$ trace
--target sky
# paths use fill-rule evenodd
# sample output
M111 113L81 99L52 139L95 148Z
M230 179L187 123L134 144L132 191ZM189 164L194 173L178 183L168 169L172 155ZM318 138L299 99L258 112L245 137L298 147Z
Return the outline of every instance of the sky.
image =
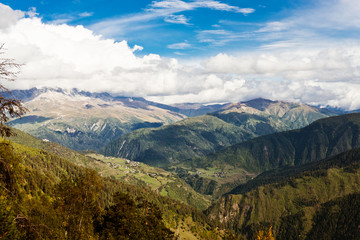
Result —
M95 92L107 91L114 95L143 97L149 100L168 104L186 102L215 103L244 101L259 97L277 100L300 102L320 106L327 106L352 110L360 108L360 17L360 1L356 0L206 0L157 0L153 1L65 0L61 1L39 0L0 0L0 42L5 44L3 58L11 58L23 65L16 81L4 84L13 89L27 89L33 87L49 87L74 88Z

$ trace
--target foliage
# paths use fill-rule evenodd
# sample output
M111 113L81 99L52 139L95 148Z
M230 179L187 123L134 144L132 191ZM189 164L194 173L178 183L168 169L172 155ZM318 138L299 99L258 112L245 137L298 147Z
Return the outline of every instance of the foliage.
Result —
M158 231L171 234L170 228L175 230L182 228L181 234L207 234L211 236L203 239L219 239L215 229L202 212L179 202L159 195L149 189L128 184L109 178L102 178L95 171L77 166L62 158L49 152L6 141L0 147L0 159L5 159L11 171L6 168L0 168L0 184L1 188L0 197L0 218L1 222L0 235L5 239L100 239L100 234L108 231L105 227L99 229L112 206L117 200L112 198L116 192L127 195L134 203L135 208L124 209L128 214L124 221L136 221L136 226L143 224L142 233ZM155 224L143 225L144 221L150 221ZM149 215L144 214L150 207ZM140 216L135 219L130 216Z
M175 169L181 177L197 190L203 193L209 192L214 195L214 189L218 188L219 193L227 187L223 182L232 181L232 188L236 187L231 193L236 194L243 193L256 186L266 183L272 183L275 179L271 176L276 174L276 179L282 178L285 179L302 171L314 162L337 154L358 146L360 146L360 139L358 133L360 130L360 114L349 114L346 115L319 120L309 126L302 129L272 134L243 142L209 155L199 158L189 160L177 165ZM244 171L243 169L249 171L243 175L250 176L249 172L263 172L267 170L274 169L273 171L264 173L257 178L243 185L239 185L241 178L234 179L234 175L230 173ZM217 179L212 179L210 174L202 174L198 179L194 172L199 171L204 173L210 169L226 169L227 174ZM319 170L311 174L324 174L324 170L328 167L323 163L318 165L313 165ZM211 181L215 181L215 183L211 183L212 189L208 190L209 184L202 184ZM192 174L188 174L191 169L196 169ZM349 158L345 157L339 164L347 159L351 159L351 155ZM249 179L242 179L244 183ZM304 167L291 167L295 165ZM277 173L282 170L282 174Z
M359 226L360 222L360 193L352 194L347 196L330 201L322 205L320 209L317 212L313 219L313 226L306 239L360 239L360 230Z
M223 225L233 230L239 235L244 235L250 239L259 231L257 227L250 227L268 223L272 225L276 239L305 239L309 233L309 239L341 239L341 235L348 233L348 239L356 239L358 228L357 210L350 214L351 209L356 209L359 203L356 197L345 198L348 195L360 193L359 179L360 175L360 147L327 159L288 169L283 169L261 174L256 178L222 198L207 210L208 216L212 219L220 221ZM323 207L319 212L319 206ZM339 198L344 200L335 201Z
M305 223L304 223L306 220L304 211L301 211L297 213L292 215L288 215L281 217L281 221L279 229L276 236L279 240L283 239L284 240L289 240L304 239L305 237L305 231L304 227Z
M28 153L29 148L19 147L22 145L43 150L61 157L77 165L83 166L97 171L101 176L114 178L131 184L150 188L155 191L159 192L163 196L167 196L204 211L210 204L210 197L201 195L195 191L183 180L179 178L176 174L168 172L162 169L149 166L143 163L139 164L135 163L127 164L125 159L111 158L100 155L95 153L84 155L53 142L46 142L13 128L12 129L17 136L12 136L10 140L20 144L20 145L12 143ZM48 163L41 165L41 160L34 163L31 159L31 166L39 166L38 170L43 171L50 167ZM59 170L57 166L51 166L53 173ZM36 154L43 154L38 150L32 149L34 152L34 159ZM56 157L52 154L51 161L54 162ZM56 178L60 178L62 176L57 174ZM129 166L133 164L137 166Z
M105 210L105 214L103 214L102 219L103 219L100 223L97 230L99 231L100 239L173 239L175 234L166 228L162 220L162 214L160 210L157 206L146 200L141 198L136 199L136 201L132 200L127 194L121 193L116 193L114 197L114 204Z
M102 181L98 175L94 171L86 170L84 174L77 176L74 180L70 179L64 179L57 185L57 198L54 204L57 211L62 213L61 218L62 225L65 230L65 237L72 239L90 239L94 238L93 217L101 211L99 202L98 201L99 195L102 188Z
M259 231L255 237L255 240L275 240L275 238L273 236L272 230L272 226L270 226L267 230L263 231L265 230L259 230Z
M357 113L353 114L348 114L340 116L327 118L319 120L304 128L296 130L277 133L252 139L242 143L236 144L230 147L204 157L187 161L184 165L195 167L214 167L226 164L238 168L243 168L250 172L261 172L286 166L302 165L314 161L321 160L360 146L360 114Z
M146 163L150 165L164 167L171 163L207 154L240 141L253 137L249 132L233 125L225 122L213 116L206 115L187 119L173 124L166 125L156 129L141 129L133 132L121 137L107 146L104 151L105 155L124 157L128 159Z
M254 179L250 180L246 183L238 186L229 192L229 194L243 194L254 189L259 186L267 184L275 184L280 187L288 182L294 182L294 178L315 177L322 177L327 176L327 170L333 168L343 168L347 172L356 172L356 170L360 168L360 162L357 160L360 159L360 148L358 148L339 154L334 157L312 162L298 166L284 167L277 169L269 171L264 172L259 175Z

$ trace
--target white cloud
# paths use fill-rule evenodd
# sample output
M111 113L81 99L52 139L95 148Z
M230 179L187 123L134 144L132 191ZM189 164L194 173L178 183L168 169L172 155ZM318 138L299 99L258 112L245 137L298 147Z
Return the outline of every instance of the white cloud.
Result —
M223 46L230 43L231 42L235 42L245 38L248 35L241 33L237 33L230 31L222 29L217 29L215 30L203 30L198 32L196 37L200 43L207 43L212 46Z
M26 13L27 16L31 17L35 17L39 15L36 11L37 11L35 7L33 7L29 8L29 9Z
M183 49L190 48L191 46L191 44L184 42L182 43L176 43L168 45L167 48L174 49Z
M180 12L195 10L199 8L208 8L213 10L224 11L239 13L246 15L254 12L256 10L249 8L240 8L236 6L232 6L218 1L208 0L204 1L204 0L191 1L187 2L179 0L164 0L162 1L153 1L145 10L145 12L124 16L117 18L107 19L93 25L90 28L96 32L108 36L112 36L121 35L125 32L135 30L132 28L139 28L139 24L143 28L149 27L148 23L156 19L163 18L165 22L189 25L189 18L182 14L179 15Z
M181 64L175 59L163 58L159 55L151 54L139 57L133 53L143 49L139 46L130 47L126 41L116 42L111 39L107 39L82 26L77 26L46 24L38 17L24 18L25 14L19 11L15 11L4 5L0 5L1 41L6 43L6 57L15 58L17 62L25 64L17 81L11 83L10 87L23 89L43 86L69 88L77 88L90 91L107 91L117 95L140 96L167 103L182 102L222 102L247 100L257 97L304 102L312 104L337 106L352 109L360 108L360 43L356 41L327 44L321 48L301 47L277 50L273 49L255 53L239 54L219 54L204 61L202 66L193 63ZM229 32L221 31L207 31L207 35L228 36ZM183 42L177 47L189 47Z
M180 24L189 25L189 18L185 17L187 16L181 15L170 15L164 18L165 23L166 22Z
M256 31L257 32L276 32L280 31L287 30L291 27L295 25L294 24L290 22L284 21L285 22L276 21L274 22L270 22L265 25L265 27L263 27Z
M15 11L13 10L8 6L1 3L0 4L0 30L2 30L8 27L9 25L14 24L18 21L17 20L25 16L25 13L21 11L17 10Z
M233 74L243 76L246 80L244 87L251 97L255 93L259 96L275 99L289 100L305 102L318 105L329 105L351 109L360 108L360 103L355 96L360 94L360 43L356 42L346 46L334 45L328 48L319 49L293 48L288 50L274 51L247 54L236 56L232 56L225 54L220 54L209 59L204 65L207 70L216 74Z
M253 74L266 75L272 77L281 77L285 79L293 80L318 79L324 81L350 81L355 77L360 77L358 70L360 66L360 47L357 43L352 46L342 47L339 46L326 49L295 49L276 52L272 52L244 55L236 57L230 56L226 54L220 54L214 57L210 58L206 65L207 69L220 73Z
M89 17L93 16L94 13L92 12L83 12L78 15L81 17Z
M164 0L160 1L154 1L150 6L149 11L155 11L167 9L173 12L179 12L193 10L197 8L208 8L210 9L224 11L240 13L244 14L248 14L252 13L256 10L255 9L249 8L241 8L236 6L232 6L225 3L219 2L221 1L207 0L199 0L187 2L179 0Z
M172 12L179 12L188 10L192 10L196 7L193 4L189 3L179 0L166 0L162 1L153 1L148 10L149 11L158 11L163 9L167 9L171 11Z
M300 42L304 45L315 44L336 39L344 39L349 36L353 35L358 35L360 32L360 19L359 15L360 9L360 1L356 0L330 0L328 1L312 1L309 6L300 8L292 11L290 16L278 21L271 21L266 23L261 27L254 31L255 39L265 42L267 41L292 42ZM274 43L270 43L269 46Z
M209 8L211 9L224 11L235 12L245 14L249 14L255 12L255 9L249 8L240 8L236 6L232 6L218 1L206 0L199 0L197 1L191 3L191 4L196 7L201 8Z
M53 14L52 16L53 20L48 22L50 24L54 24L58 25L70 23L83 18L91 17L94 14L91 12L82 12L80 13L71 13L57 14ZM39 15L36 13L32 15L30 15L28 14L29 17L34 17Z

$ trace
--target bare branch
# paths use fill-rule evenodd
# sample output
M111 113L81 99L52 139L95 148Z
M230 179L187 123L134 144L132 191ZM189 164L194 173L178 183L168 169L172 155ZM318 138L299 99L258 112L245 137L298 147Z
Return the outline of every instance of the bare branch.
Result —
M0 84L0 134L3 138L4 136L8 137L13 135L11 128L5 125L9 120L11 118L16 118L20 117L26 113L27 109L24 107L22 102L14 97L9 89L4 86L5 85ZM14 62L14 59L4 58L0 58L0 80L14 81L15 80L20 69L21 65ZM0 44L0 54L4 54L4 44Z

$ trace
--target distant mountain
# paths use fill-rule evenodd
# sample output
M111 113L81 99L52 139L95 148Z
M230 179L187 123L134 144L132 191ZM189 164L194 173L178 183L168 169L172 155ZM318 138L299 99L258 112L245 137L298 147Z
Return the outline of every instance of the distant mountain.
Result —
M31 101L33 99L44 93L49 92L53 92L67 95L74 96L74 97L78 95L86 97L100 99L107 102L122 102L126 106L134 108L145 108L149 106L157 107L158 108L168 110L175 113L179 113L185 116L190 117L203 115L212 112L217 111L228 104L213 104L207 105L196 103L189 103L168 105L149 101L143 98L139 97L135 97L113 96L106 92L95 93L77 90L78 89L66 90L59 88L33 88L28 90L13 90L12 93L16 98L20 99L25 102Z
M119 138L105 147L105 155L112 156L122 157L133 160L146 163L150 165L164 167L171 163L174 163L197 156L201 156L214 151L254 136L251 132L233 125L225 122L215 117L209 115L205 115L183 120L176 123L163 126L159 128L140 129Z
M297 166L283 168L262 173L257 177L237 187L228 194L220 199L206 211L208 215L213 221L219 221L225 226L236 231L238 235L242 235L248 239L254 239L257 232L262 229L267 229L271 226L276 239L359 239L360 233L358 226L359 222L360 187L359 183L360 173L360 147L330 158Z
M268 124L262 125L256 129L254 127L253 131L258 131L260 136L265 134L260 131L272 131L270 127L286 130L300 128L306 126L316 120L330 116L344 114L344 112L315 107L304 104L280 101L275 101L259 98L244 102L225 105L220 111L214 113L213 115L235 125L239 126L244 124L249 116L256 116L259 118L265 118L268 120Z
M189 161L188 164L195 166L211 166L227 164L241 168L251 172L261 172L283 166L291 165L299 165L332 156L356 147L360 147L360 113L348 114L318 120L305 128L277 133L256 138L237 144L218 152L196 160Z
M139 128L158 127L164 124L172 123L187 117L177 112L170 111L173 107L150 102L142 98L114 97L107 93L92 93L75 90L68 91L61 89L55 89L45 88L43 89L16 90L12 93L18 98L23 100L25 106L30 111L21 119L17 119L9 123L14 127L29 133L37 137L59 143L70 148L77 150L84 150L89 149L98 150L114 139L124 134Z
M276 133L256 138L240 143L234 145L212 154L195 159L188 160L172 167L184 179L199 192L219 195L241 181L234 181L235 177L245 182L250 173L262 173L264 171L286 166L296 166L323 159L360 146L360 113L355 113L321 119L304 128L295 130ZM203 188L211 181L212 189ZM214 177L215 172L222 173L220 177ZM237 174L242 171L245 172L241 175ZM196 173L201 171L201 175Z
M240 142L259 136L281 131L293 129L305 126L318 119L336 115L331 111L302 104L273 101L262 99L256 99L251 101L240 103L227 104L217 111L206 115L186 119L182 121L157 128L147 129L141 129L120 137L105 147L105 155L122 157L156 166L164 166L211 153Z
M185 115L189 117L193 117L203 115L220 110L224 107L228 105L228 103L220 104L205 105L197 103L183 103L181 104L174 104L170 106L173 106L175 108L174 111Z

